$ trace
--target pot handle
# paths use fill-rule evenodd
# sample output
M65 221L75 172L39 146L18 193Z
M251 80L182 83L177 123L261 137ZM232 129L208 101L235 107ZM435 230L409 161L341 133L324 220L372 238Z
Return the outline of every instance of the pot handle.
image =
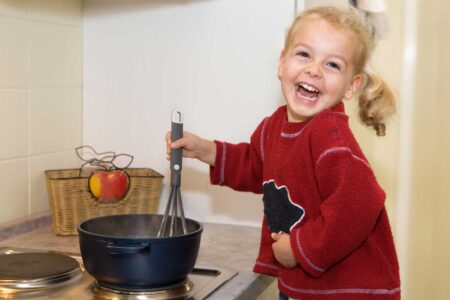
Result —
M124 255L135 254L146 251L150 251L150 243L135 244L129 245L123 245L111 243L106 243L105 245L106 251L107 249L108 254L115 255Z

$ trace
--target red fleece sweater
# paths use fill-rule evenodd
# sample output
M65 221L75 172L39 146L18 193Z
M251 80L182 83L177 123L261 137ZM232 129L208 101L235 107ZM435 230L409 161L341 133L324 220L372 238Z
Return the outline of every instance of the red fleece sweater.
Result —
M264 211L260 249L253 271L279 277L279 290L291 298L312 299L400 299L400 289L399 268L392 235L384 203L386 195L379 185L369 164L350 130L343 104L340 103L331 109L325 110L307 122L291 123L287 121L286 106L281 107L271 116L263 120L252 135L250 143L233 144L216 141L217 153L215 164L210 173L212 183L231 187L236 190L263 193ZM290 233L291 246L298 263L294 268L286 269L275 260L271 246L273 242L269 233L281 230Z

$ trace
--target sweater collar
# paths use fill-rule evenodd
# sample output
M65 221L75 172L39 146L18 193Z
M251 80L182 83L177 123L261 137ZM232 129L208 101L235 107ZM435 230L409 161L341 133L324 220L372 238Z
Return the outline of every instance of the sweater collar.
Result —
M293 135L297 136L310 121L316 118L322 114L330 111L333 112L341 113L345 113L345 110L344 103L341 101L332 107L324 110L317 115L305 121L301 122L289 122L287 119L287 108L286 104L283 108L284 113L282 127L281 129L282 135L289 135L289 136Z

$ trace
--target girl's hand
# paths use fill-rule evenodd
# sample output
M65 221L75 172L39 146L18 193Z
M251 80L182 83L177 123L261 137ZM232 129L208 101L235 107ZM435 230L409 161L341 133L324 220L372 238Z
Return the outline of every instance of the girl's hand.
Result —
M216 144L212 141L206 140L199 137L191 133L187 132L183 132L183 138L180 139L172 143L171 140L171 133L170 131L166 133L166 143L167 159L170 160L171 149L183 148L183 157L195 158L208 164L214 167L215 163L216 151Z
M291 247L290 239L290 235L285 233L279 232L281 233L272 233L271 236L274 241L272 245L272 249L276 260L286 268L292 268L296 266L297 262Z

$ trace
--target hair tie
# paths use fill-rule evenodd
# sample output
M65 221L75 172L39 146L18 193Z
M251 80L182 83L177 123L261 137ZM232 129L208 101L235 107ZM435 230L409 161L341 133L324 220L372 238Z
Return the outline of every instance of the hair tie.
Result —
M350 0L350 4L355 7L363 19L370 34L373 40L374 46L377 44L378 39L382 38L386 36L388 31L388 23L387 19L385 15L386 7L384 0Z
M385 0L350 0L350 4L354 7L369 13L382 13L386 11L386 5L384 1Z

